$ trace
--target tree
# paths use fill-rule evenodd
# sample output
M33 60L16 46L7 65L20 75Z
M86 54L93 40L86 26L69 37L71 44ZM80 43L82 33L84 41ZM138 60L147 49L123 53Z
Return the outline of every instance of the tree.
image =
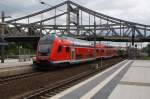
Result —
M149 57L150 55L150 44L147 45L147 51Z
M147 53L149 57L150 55L150 44L146 45L148 46L142 48L142 52Z

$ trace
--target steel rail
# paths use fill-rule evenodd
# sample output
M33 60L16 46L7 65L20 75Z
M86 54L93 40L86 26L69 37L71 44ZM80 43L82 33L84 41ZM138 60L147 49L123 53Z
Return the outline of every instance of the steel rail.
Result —
M20 97L20 98L27 99L31 99L38 96L43 96L41 95L45 93L45 92L53 90L58 88L62 86L64 86L68 84L81 79L88 76L89 75L93 74L94 73L98 71L96 70L90 70L85 72L84 72L71 77L61 81L57 82L53 84L51 84L40 89L36 90L35 90L31 92L26 95Z
M20 96L19 98L28 99L38 99L40 97L44 96L48 93L52 92L56 90L57 90L59 91L55 93L57 93L63 90L64 90L64 87L67 86L67 88L68 88L77 83L77 82L82 80L90 76L99 72L100 71L102 71L110 67L111 66L113 66L113 64L119 61L114 61L111 65L105 64L105 67L101 67L98 69L91 69L87 71L81 73L71 77L57 82L46 86L36 90L34 90L30 92L25 95ZM45 98L49 98L51 94L49 94L49 97L45 97ZM62 90L61 89L62 87Z
M33 72L20 74L15 75L11 76L3 77L0 78L0 83L1 85L6 84L10 81L11 81L24 78L31 77L33 76L42 74L44 72L40 72L34 71Z

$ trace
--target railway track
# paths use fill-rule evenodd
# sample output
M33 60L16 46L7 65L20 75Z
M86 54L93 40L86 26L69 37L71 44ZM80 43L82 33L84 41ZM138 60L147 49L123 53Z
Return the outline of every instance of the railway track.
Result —
M20 97L18 98L25 99L46 99L55 95L60 92L65 90L65 89L69 88L74 85L86 79L87 78L91 77L92 75L96 75L95 74L100 72L108 68L113 65L112 63L111 65L109 64L108 63L104 65L109 65L111 66L106 67L101 67L98 69L92 69L85 72L83 72L74 76L71 77L55 83L48 85L40 89L31 91L31 92L26 95Z
M73 66L69 68L62 68L55 70L51 70L46 72L40 71L30 72L30 73L13 76L8 77L0 78L0 93L1 93L0 97L3 99L11 99L9 98L18 99L44 99L53 96L58 93L80 82L86 79L87 78L92 76L99 72L100 72L123 60L122 58L115 58L117 59L107 60L103 61L103 66L96 70L95 69L92 65L92 68L91 67L92 64L99 64L100 67L101 65L100 61L98 61L91 63L84 64L80 64L76 66ZM20 86L15 86L18 85ZM4 89L6 90L1 90Z
M11 76L3 77L0 78L0 85L7 84L8 84L9 81L18 80L16 79L21 79L34 76L42 74L44 72L38 71L32 71L34 72L20 74L15 75Z
M20 74L12 75L13 76L0 77L0 84L7 84L7 82L14 80L21 79L34 76L39 75L43 73L45 73L45 70L44 72L40 71L38 71L34 70L34 71ZM106 65L109 63L105 64Z
M84 72L71 77L61 81L57 82L53 84L48 85L40 89L36 90L35 90L31 92L26 95L20 97L20 98L27 99L46 99L53 96L58 93L72 86L86 78L92 75L93 74L97 73L99 70L91 70Z

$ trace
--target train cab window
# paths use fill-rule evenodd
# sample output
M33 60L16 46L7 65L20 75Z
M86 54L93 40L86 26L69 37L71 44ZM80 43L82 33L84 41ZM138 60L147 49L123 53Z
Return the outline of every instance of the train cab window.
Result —
M48 35L47 35L41 38L40 39L38 43L38 52L41 53L50 53L52 45L53 45L53 42L55 38L55 34L50 34Z
M66 47L66 52L70 52L70 48L68 47Z
M61 52L62 48L62 46L59 46L57 51L58 53Z

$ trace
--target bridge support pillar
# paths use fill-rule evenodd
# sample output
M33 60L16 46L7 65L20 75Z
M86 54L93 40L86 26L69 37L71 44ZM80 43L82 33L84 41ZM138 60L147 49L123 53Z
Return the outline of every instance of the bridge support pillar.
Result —
M66 20L67 26L67 31L69 35L70 33L70 2L67 2L67 16Z
M5 51L5 47L2 43L1 48L1 63L4 63L5 56L4 55Z
M2 25L2 29L1 34L2 42L3 44L4 42L4 34L5 30L4 27L5 29L4 25L6 25L2 23L4 23L4 20L5 16L3 10L1 14ZM5 46L2 44L1 47L1 63L4 63L5 55L4 57L5 50Z

